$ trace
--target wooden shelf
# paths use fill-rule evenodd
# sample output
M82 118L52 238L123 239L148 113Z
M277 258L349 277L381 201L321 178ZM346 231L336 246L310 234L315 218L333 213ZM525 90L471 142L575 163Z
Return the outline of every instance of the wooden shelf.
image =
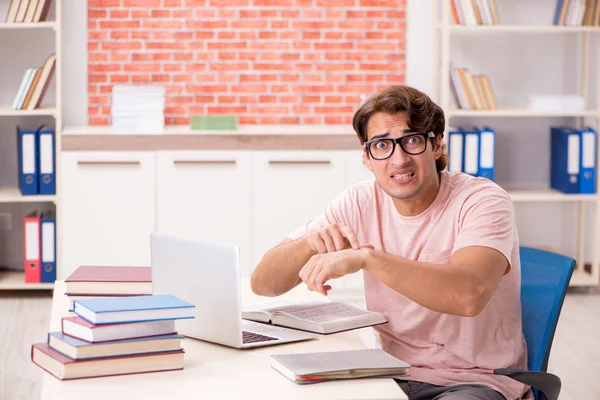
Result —
M566 26L544 25L447 25L439 24L436 28L441 29L447 28L452 33L458 34L483 33L529 33L533 34L546 33L580 33L585 32L600 33L600 27Z
M0 116L9 116L32 115L46 115L55 116L56 112L56 108L52 106L45 107L41 107L33 110L13 110L11 106L0 105Z
M525 190L521 189L512 189L504 188L509 194L512 200L516 202L566 202L581 201L594 202L598 200L598 196L595 194L568 194L555 190L549 188Z
M55 287L53 283L25 283L24 278L24 272L18 271L0 271L0 290L51 290Z
M46 29L50 28L51 29L56 30L56 21L43 21L45 22L29 23L3 23L5 22L0 23L0 29Z
M552 110L548 111L525 109L508 109L486 110L474 110L452 109L447 111L448 116L480 117L596 117L600 116L600 113L596 110L568 111L556 111Z
M598 286L600 283L598 278L582 270L576 269L574 271L569 284L570 287L585 287Z
M57 199L55 195L29 195L25 196L21 194L18 188L0 188L0 203L28 203L37 202L53 202Z

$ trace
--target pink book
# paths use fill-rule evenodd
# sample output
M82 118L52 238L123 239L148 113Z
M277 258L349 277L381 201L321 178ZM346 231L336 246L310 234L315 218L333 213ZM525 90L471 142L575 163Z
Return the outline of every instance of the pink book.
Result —
M66 295L139 295L152 294L152 284L151 267L109 266L80 266L65 280L66 284Z
M62 333L69 336L92 343L128 339L132 339L172 334L176 333L175 324L175 320L159 320L129 323L111 324L95 325L78 316L66 317L61 320L62 329Z
M76 361L54 350L45 343L32 344L31 351L32 362L59 379L64 380L143 373L184 369L184 350L119 356ZM135 358L135 362L130 361Z

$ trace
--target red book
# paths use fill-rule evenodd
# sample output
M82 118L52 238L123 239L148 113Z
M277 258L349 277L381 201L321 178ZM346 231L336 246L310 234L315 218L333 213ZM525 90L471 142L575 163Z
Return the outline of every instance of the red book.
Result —
M78 316L73 317L66 317L61 320L63 334L92 343L118 340L139 338L171 334L176 333L175 326L175 320L159 320L119 324L109 324L95 325Z
M109 266L80 266L65 280L66 284L66 295L141 295L152 294L152 286L151 267Z
M24 266L25 282L30 283L37 283L41 282L40 247L40 215L34 212L34 213L27 215L24 219Z
M143 373L176 370L184 369L184 350L174 351L99 358L75 361L54 350L45 343L32 344L31 353L32 362L59 379L64 380L120 375Z

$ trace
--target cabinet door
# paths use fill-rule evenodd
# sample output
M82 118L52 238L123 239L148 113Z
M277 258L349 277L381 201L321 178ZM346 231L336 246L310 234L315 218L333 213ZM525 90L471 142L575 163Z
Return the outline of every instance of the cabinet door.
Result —
M249 152L219 151L165 151L158 154L157 229L162 232L198 238L213 241L237 244L240 248L240 262L243 275L249 275L250 257L250 207L251 157Z
M253 155L252 234L252 265L255 266L266 252L280 242L291 232L324 211L326 205L345 189L344 154L338 151L255 151Z
M148 152L63 152L61 156L60 181L60 235L61 257L59 272L62 280L80 265L115 265L150 266L150 234L155 228L155 154Z
M367 168L363 161L362 151L356 150L349 150L345 152L346 176L346 181L347 187L355 183L367 180L373 180L374 176L372 172Z

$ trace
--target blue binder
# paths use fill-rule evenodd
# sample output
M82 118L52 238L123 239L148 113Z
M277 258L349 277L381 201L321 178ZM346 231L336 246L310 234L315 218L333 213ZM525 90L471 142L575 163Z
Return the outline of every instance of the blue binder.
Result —
M579 184L581 149L580 145L581 137L579 133L570 129L555 127L551 127L551 153L550 172L551 188L566 193L579 193Z
M41 282L47 282L54 283L56 279L56 220L54 214L51 212L46 212L41 215L40 222L40 235L41 255L40 259L41 263Z
M596 194L596 168L597 164L596 147L597 134L595 130L591 128L587 128L579 131L580 136L581 148L579 183L580 188L579 193L584 194Z
M484 177L490 180L494 181L495 163L495 131L488 127L485 127L479 131L479 147L480 151L479 158L479 166L477 176Z
M463 172L474 176L478 176L479 166L479 154L480 150L479 143L479 132L475 129L470 131L463 131L464 137L464 155Z
M22 195L36 195L39 191L38 184L37 151L37 130L22 130L17 126L17 143L18 165L18 185Z
M453 172L463 172L464 152L464 136L462 131L454 129L450 129L448 135L448 157L449 155L448 171Z
M39 182L39 194L52 195L56 193L55 172L55 131L52 129L41 127L38 131L38 160Z

